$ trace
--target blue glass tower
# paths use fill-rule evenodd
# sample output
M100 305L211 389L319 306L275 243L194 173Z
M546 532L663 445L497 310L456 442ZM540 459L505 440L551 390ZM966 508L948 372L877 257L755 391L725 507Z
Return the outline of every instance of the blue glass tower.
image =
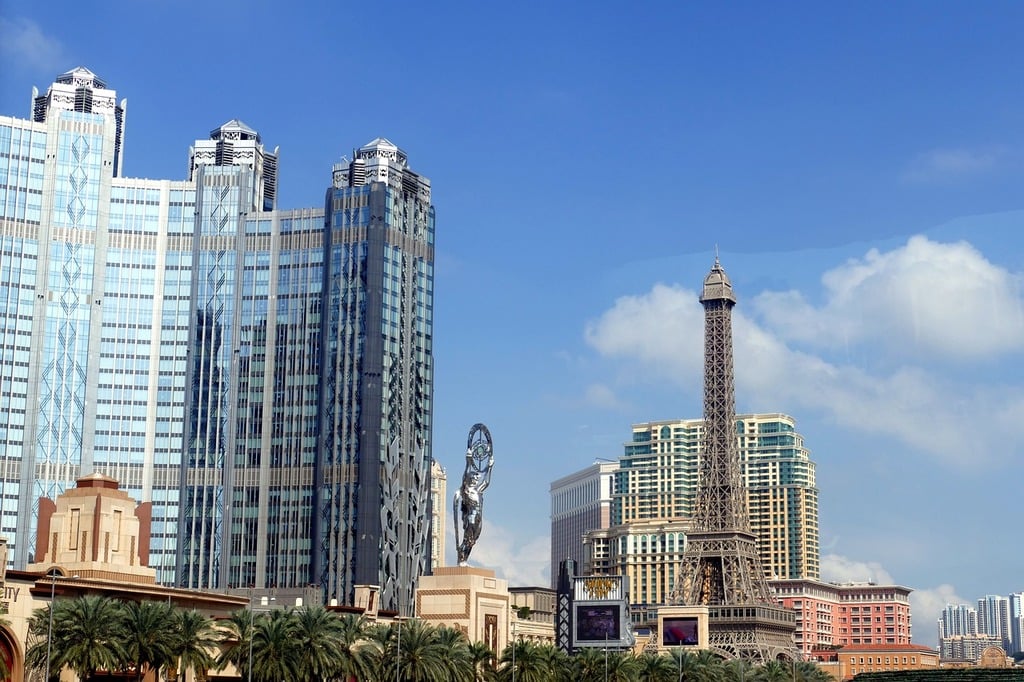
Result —
M178 181L123 178L124 106L96 75L80 67L60 76L43 97L34 92L32 121L0 116L0 532L11 539L11 566L46 561L49 539L36 542L38 499L58 495L81 475L97 471L113 477L136 499L154 503L149 561L163 583L206 589L323 587L325 598L350 603L357 584L380 585L382 606L410 612L416 579L429 569L434 216L429 181L410 170L405 152L381 138L355 151L352 161L335 169L324 209L276 210L277 152L264 149L257 131L234 119L191 146L189 178Z

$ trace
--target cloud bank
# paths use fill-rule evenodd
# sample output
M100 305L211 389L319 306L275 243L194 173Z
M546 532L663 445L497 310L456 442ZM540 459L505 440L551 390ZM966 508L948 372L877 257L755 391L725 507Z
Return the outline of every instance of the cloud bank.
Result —
M823 274L819 292L763 292L755 296L751 305L734 310L734 337L737 390L750 409L818 414L839 425L893 439L952 466L1014 455L1016 425L1024 421L1024 387L963 369L998 367L1000 360L1024 352L1024 305L1020 275L994 265L968 243L939 243L917 235L902 246L887 252L872 250ZM603 356L629 363L639 372L690 387L701 384L703 313L696 290L659 284L643 295L622 297L584 329L585 341Z
M914 589L910 595L912 622L912 641L937 647L938 637L936 624L942 611L947 604L967 603L964 599L957 595L955 588L947 583L932 588ZM828 554L821 557L821 573L823 581L840 583L849 582L872 582L883 585L897 584L889 573L878 562L861 562L836 554Z

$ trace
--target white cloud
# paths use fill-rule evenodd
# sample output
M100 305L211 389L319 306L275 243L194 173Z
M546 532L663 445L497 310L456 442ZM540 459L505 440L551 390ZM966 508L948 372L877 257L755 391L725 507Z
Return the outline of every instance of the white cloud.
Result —
M881 434L959 466L976 466L983 458L1010 457L1016 451L1005 444L1017 442L1015 425L1024 421L1024 390L986 379L962 379L940 369L919 367L922 347L936 358L952 355L963 361L971 354L1019 351L1024 345L1018 278L990 264L969 244L939 244L917 236L905 246L888 253L871 252L825 274L826 303L819 309L806 304L799 293L759 295L753 307L756 318L766 320L764 327L737 308L733 315L737 392L748 409L823 414L831 421L863 433ZM658 382L670 379L685 388L699 385L702 363L703 312L694 291L658 284L646 295L623 297L585 329L586 341L602 355L622 359ZM829 357L842 339L844 360L849 350L868 355L881 347L893 350L916 341L919 353L904 352L903 364L841 362ZM904 306L892 305L893 292L916 299Z
M942 244L917 235L901 247L884 254L873 248L862 258L852 260L823 274L824 302L819 308L809 304L799 292L764 292L753 300L753 308L771 330L786 340L818 348L844 349L867 341L898 357L910 358L925 353L932 357L987 358L993 354L1024 351L1024 302L1020 277L993 264L967 242Z
M891 576L878 562L864 562L853 560L839 554L826 554L821 557L821 576L824 581L839 583L852 582L871 582L879 584L895 584Z
M12 19L0 17L0 51L7 64L16 64L30 70L43 72L47 74L56 74L70 68L64 55L64 50L59 41L47 34L34 22L26 18Z
M656 284L648 294L622 297L597 320L587 324L584 333L586 341L606 356L626 355L636 358L649 367L655 376L667 371L677 376L681 374L699 378L702 366L701 352L702 346L703 312L695 292L678 287Z
M914 589L910 595L912 623L912 640L916 643L921 643L931 646L937 646L937 634L936 623L943 608L948 604L967 603L957 593L953 585L943 584L936 587L927 589ZM853 582L872 582L884 585L897 584L886 570L877 562L860 562L835 553L821 556L821 574L823 580L836 583Z
M937 621L942 611L947 604L960 604L969 602L956 594L955 588L947 583L934 588L916 590L910 594L913 634L913 641L937 647L938 643Z
M908 165L900 176L905 182L926 184L947 182L987 172L995 167L1001 155L997 150L945 149L936 149L918 155Z
M550 584L549 575L550 536L542 536L526 538L517 537L514 532L504 527L491 523L486 517L479 539L470 553L468 564L494 570L499 577L506 579L511 587L522 586L546 586ZM454 530L449 530L447 544L449 549L446 559L450 565L455 565Z

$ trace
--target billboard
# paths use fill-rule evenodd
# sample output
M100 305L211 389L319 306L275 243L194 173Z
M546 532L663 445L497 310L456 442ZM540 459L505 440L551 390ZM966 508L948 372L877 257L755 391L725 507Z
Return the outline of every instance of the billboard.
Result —
M668 647L681 646L695 646L699 644L699 621L697 617L665 617L662 622L662 646Z
M630 616L624 576L574 576L572 580L571 623L567 624L572 633L572 648L606 648L620 649L633 646L635 640L629 620Z
M577 644L603 644L608 641L618 643L621 637L622 630L621 626L622 610L620 605L577 605L575 616L575 630Z
M664 651L670 649L685 648L704 649L708 648L710 640L709 621L709 607L705 606L662 606L658 608L658 631L657 642L659 650Z

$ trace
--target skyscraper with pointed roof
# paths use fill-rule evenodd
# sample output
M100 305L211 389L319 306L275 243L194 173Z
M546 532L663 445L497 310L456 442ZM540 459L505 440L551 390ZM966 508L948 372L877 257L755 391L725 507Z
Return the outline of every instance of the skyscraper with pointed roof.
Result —
M737 301L730 281L716 256L715 263L705 279L700 299L705 311L704 394L705 449L702 454L692 529L687 536L687 543L670 600L674 604L705 606L709 608L710 647L728 657L740 657L762 662L796 655L794 641L795 617L792 611L777 606L766 579L748 517L745 487L742 481L735 432L735 394L731 313Z
M257 130L234 118L190 146L187 179L151 180L123 176L124 102L87 68L60 75L43 96L33 90L31 119L0 118L0 266L0 534L10 537L10 564L19 569L34 561L39 498L55 499L80 477L96 472L114 478L129 495L153 507L149 560L159 582L203 589L274 588L282 598L318 585L325 599L351 604L356 584L380 585L380 607L410 613L416 582L430 567L430 496L434 215L429 180L411 169L405 151L381 137L354 151L352 160L332 169L323 207L277 210L277 150L265 150Z

